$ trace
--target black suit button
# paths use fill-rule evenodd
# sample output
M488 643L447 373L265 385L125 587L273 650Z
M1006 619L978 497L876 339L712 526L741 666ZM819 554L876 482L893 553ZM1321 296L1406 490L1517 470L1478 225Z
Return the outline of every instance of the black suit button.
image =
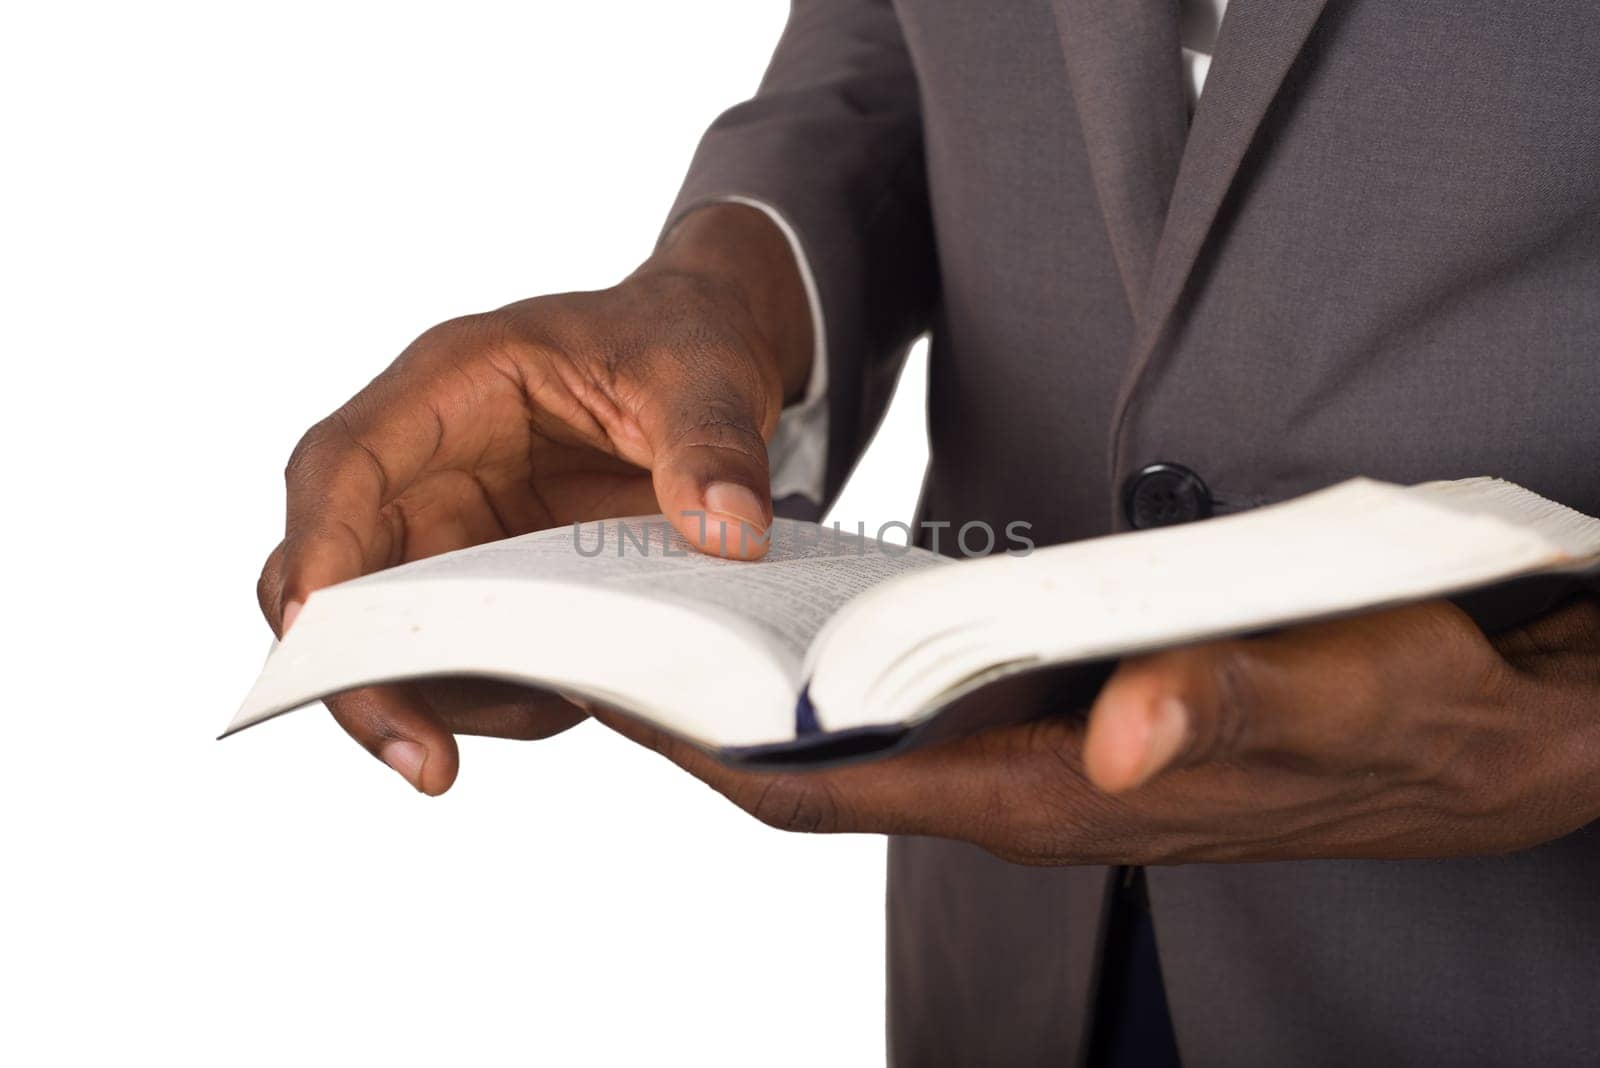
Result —
M1196 473L1181 465L1170 463L1154 463L1129 476L1124 485L1123 501L1126 518L1134 529L1146 529L1181 524L1209 517L1212 513L1213 500L1208 488Z

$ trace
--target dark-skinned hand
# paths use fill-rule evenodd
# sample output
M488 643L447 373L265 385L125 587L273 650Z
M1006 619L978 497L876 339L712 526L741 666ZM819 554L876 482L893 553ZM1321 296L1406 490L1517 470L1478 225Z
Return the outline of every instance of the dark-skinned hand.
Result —
M760 819L788 830L930 835L972 842L1007 860L1032 864L1158 864L1322 858L1415 858L1504 853L1551 840L1600 818L1600 601L1590 597L1491 641L1453 604L1437 602L1149 655L1122 663L1096 699L1086 721L1062 715L996 729L889 760L812 773L756 773L730 770L693 747L613 712L597 710L596 716L621 733L662 753Z
M377 570L503 537L580 521L662 512L702 551L758 557L771 514L766 447L785 400L802 392L811 361L811 316L793 254L781 232L761 211L740 205L713 205L691 213L638 271L613 289L541 297L442 324L425 333L367 387L304 435L288 464L286 533L264 566L257 589L262 612L281 636L313 590ZM564 700L489 681L441 680L355 690L327 702L345 731L425 793L442 794L458 775L457 733L540 739L581 721L584 713Z

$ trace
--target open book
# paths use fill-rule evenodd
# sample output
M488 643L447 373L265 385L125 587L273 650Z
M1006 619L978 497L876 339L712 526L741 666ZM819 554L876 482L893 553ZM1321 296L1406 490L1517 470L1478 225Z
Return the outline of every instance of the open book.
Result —
M1082 708L1115 660L1124 655L1479 589L1516 579L1600 577L1600 522L1506 482L1483 478L1403 487L1358 478L1282 504L1190 525L1116 535L1017 554L960 561L815 525L778 519L766 557L750 564L696 554L660 516L599 522L539 532L423 560L318 591L308 599L291 633L275 647L228 734L340 690L425 676L471 675L516 681L618 708L699 744L730 763L810 763L881 753L1047 710Z

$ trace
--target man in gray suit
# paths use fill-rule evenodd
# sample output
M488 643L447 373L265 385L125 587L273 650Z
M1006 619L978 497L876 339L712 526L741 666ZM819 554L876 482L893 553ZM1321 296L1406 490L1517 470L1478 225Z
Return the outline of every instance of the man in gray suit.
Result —
M799 0L759 92L710 128L655 254L612 290L538 298L436 327L302 443L290 465L288 534L262 573L263 610L282 628L312 588L491 537L611 514L710 512L706 548L731 524L768 525L772 489L819 507L836 493L879 418L907 345L930 331L930 469L919 510L923 521L1029 523L1041 544L1249 509L1359 474L1405 482L1495 473L1594 515L1600 498L1600 7L1549 0L1233 0L1217 31L1218 4L1169 0ZM1054 1064L1181 1057L1187 1064L1594 1064L1600 1048L1600 607L1579 595L1517 624L1442 602L1124 662L1082 721L1051 716L882 764L812 775L744 776L602 712L769 822L793 829L890 833L891 1053L903 1064ZM344 727L425 793L447 789L458 769L454 732L540 738L582 718L572 707L484 683L364 690L331 703Z

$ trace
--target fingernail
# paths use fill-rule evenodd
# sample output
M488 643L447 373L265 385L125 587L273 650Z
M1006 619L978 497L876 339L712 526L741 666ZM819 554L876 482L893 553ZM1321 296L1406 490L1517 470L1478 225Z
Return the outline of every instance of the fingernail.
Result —
M299 601L292 600L285 604L282 615L281 628L281 634L286 635L303 607Z
M1189 715L1186 705L1178 698L1169 696L1161 699L1155 709L1147 738L1145 757L1141 763L1137 782L1143 784L1164 768L1176 757L1186 741L1189 727Z
M707 511L737 519L757 532L765 531L767 524L764 515L765 510L759 498L748 488L738 484L726 482L713 482L705 490L705 502Z
M385 743L380 752L381 759L410 783L416 789L421 790L421 776L426 757L426 751L420 744L409 740L398 739Z

